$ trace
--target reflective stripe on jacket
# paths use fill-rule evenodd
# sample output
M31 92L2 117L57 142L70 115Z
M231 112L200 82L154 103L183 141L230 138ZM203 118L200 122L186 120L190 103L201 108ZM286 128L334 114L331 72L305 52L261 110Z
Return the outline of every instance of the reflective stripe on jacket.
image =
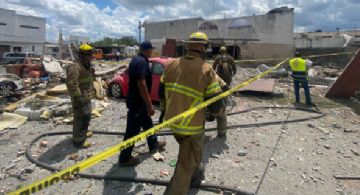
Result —
M166 111L164 119L167 120L202 103L206 97L222 92L215 73L209 64L206 63L200 56L200 55L194 52L188 52L185 57L181 57L172 62L166 69L163 75L163 82L165 86ZM203 109L195 113L172 125L170 127L175 134L184 135L193 135L202 133L205 121L205 113Z

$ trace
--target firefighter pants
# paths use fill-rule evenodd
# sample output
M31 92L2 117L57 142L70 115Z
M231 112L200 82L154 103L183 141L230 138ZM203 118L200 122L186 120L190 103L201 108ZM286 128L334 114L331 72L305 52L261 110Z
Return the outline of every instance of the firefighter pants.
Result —
M197 178L202 176L199 175L204 173L201 170L201 162L203 153L204 141L204 133L200 133L202 134L187 136L183 136L175 135L175 139L179 144L179 151L178 158L174 174L170 182L170 184L167 188L164 194L169 195L187 195L192 179Z
M79 144L83 143L86 139L86 134L88 131L89 123L90 125L92 107L91 104L91 100L84 102L73 102L72 105L74 118L73 125L73 143L75 144Z
M227 117L225 112L222 112L216 115L217 126L217 129L218 135L226 135L227 129Z

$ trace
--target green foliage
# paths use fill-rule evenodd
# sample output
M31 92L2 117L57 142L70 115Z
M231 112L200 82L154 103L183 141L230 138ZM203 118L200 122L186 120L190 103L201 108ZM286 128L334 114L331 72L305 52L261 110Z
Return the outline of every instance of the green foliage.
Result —
M92 45L97 46L111 46L115 44L120 45L126 45L130 46L137 45L138 43L138 42L134 37L130 36L125 36L121 38L120 39L108 37L104 37L103 39L93 42Z

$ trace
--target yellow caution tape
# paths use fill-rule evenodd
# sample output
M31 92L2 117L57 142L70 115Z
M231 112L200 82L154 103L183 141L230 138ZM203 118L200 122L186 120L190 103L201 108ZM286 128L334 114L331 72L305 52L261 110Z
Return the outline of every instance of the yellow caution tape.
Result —
M312 55L304 56L301 57L305 58L313 58L329 56L335 56L342 55L353 54L357 51L352 51L350 52L343 52L327 54ZM286 58L267 58L269 59L264 59L248 60L238 60L234 61L237 63L242 62L261 62L277 60L282 60ZM212 63L215 60L209 60L208 62Z
M120 151L131 146L140 141L143 140L159 131L164 128L191 115L213 103L228 96L242 88L259 79L265 76L273 71L278 68L289 59L286 59L270 69L252 78L245 82L240 84L221 94L202 103L197 106L190 109L146 131L107 149L100 153L80 162L65 169L33 183L27 186L21 188L13 192L9 193L9 195L27 195L32 194L51 186L61 181L62 180L66 180L75 175L98 163L99 162L108 158L114 155Z

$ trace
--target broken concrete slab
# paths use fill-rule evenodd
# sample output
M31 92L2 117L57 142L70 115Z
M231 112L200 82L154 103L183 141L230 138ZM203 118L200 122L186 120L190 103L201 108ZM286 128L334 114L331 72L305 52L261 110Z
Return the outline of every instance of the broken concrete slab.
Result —
M272 93L274 89L275 79L260 79L256 81L247 86L244 87L239 90L239 92L255 92L268 93Z
M56 95L63 94L67 94L68 92L67 88L65 84L63 84L61 85L55 86L55 87L48 90L46 90L46 94L49 95Z
M0 131L9 128L17 128L23 124L27 121L27 117L22 116L17 114L4 112L1 116L0 114Z
M289 73L288 72L285 68L281 68L281 69L274 71L267 75L269 76L266 77L275 78L279 78L286 77L284 78L288 77ZM257 67L257 70L259 74L267 71L272 67L270 67L264 64L262 64Z
M346 67L344 71L341 75L332 86L328 92L327 91L326 97L346 97L348 98L354 96L356 92L360 87L360 76L359 78L360 72L360 51L358 51Z

